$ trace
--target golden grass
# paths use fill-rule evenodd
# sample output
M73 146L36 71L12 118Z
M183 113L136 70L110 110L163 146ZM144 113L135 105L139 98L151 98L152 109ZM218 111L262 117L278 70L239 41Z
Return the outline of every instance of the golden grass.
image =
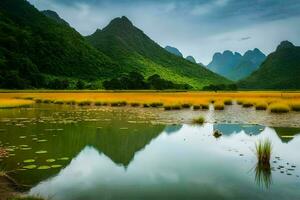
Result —
M28 107L34 104L34 101L30 100L20 99L1 99L0 97L0 108L11 108L24 107Z
M255 107L256 110L266 110L268 108L268 104L267 103L263 101L258 101L260 102L256 102Z
M103 92L81 91L72 92L68 91L64 92L60 91L53 91L51 92L39 91L27 93L22 91L19 93L8 92L4 93L0 93L0 107L11 107L29 105L35 103L30 99L34 100L38 103L54 103L85 106L103 106L107 105L114 106L121 106L130 105L136 107L133 105L139 105L146 108L151 107L160 108L164 105L173 107L174 105L183 108L188 108L194 105L196 109L208 109L211 102L215 102L215 105L229 105L235 102L246 107L254 107L263 109L266 105L270 106L279 103L284 104L294 111L300 111L300 92L219 92L152 92L140 91L134 92L130 91L126 92Z
M200 116L201 117L195 118L193 119L193 123L196 124L203 124L205 121L204 117Z
M214 109L217 110L224 110L225 107L223 102L215 102L214 105Z
M286 113L290 111L290 109L289 105L286 104L281 102L277 102L279 103L274 103L270 104L269 109L271 112L276 113Z

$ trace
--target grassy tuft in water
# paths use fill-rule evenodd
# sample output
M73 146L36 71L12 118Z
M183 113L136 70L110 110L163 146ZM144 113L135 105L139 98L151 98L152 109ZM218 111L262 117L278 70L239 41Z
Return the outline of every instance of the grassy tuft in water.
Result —
M195 118L193 119L193 123L196 124L203 124L205 121L204 117L200 116L201 117Z
M252 102L246 101L242 103L242 106L245 108L249 108L254 106L254 103Z
M89 106L93 103L91 101L85 100L84 101L80 101L78 102L78 106Z
M159 102L154 102L149 104L151 105L149 106L157 108L158 107L162 107L163 105L163 103Z
M268 104L264 102L258 102L257 104L256 102L255 109L258 110L266 110L268 106Z
M193 110L197 110L201 109L201 106L199 105L193 105Z
M216 102L214 105L214 109L217 110L224 110L224 106L225 107L223 103L221 102Z
M119 101L115 102L111 102L110 105L113 107L122 107L127 105L127 102L125 101Z
M256 144L256 154L257 160L260 165L264 165L266 166L270 165L270 162L272 150L272 144L270 140L268 139L264 140L259 140Z
M129 104L133 107L140 107L141 104L137 102L133 102Z
M180 106L183 108L187 109L191 107L191 104L187 103L184 103Z
M274 103L269 106L269 110L274 113L286 113L290 111L290 107L286 104L282 103Z
M233 103L231 99L225 99L224 102L225 105L232 105Z
M290 104L291 110L299 112L300 110L300 103L292 103Z

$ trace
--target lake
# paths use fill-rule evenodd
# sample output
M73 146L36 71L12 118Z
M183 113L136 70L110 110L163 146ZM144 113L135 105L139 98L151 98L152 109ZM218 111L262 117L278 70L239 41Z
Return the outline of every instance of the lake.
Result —
M84 108L54 105L38 105L32 108L25 108L0 110L0 145L9 149L9 157L1 159L0 163L2 168L10 172L11 176L19 183L28 186L28 193L53 200L64 200L133 199L270 199L291 200L300 198L300 158L299 154L300 142L299 114L273 115L265 112L261 114L253 110L242 113L237 111L238 107L233 107L226 111L196 111L186 110L165 112L157 109L127 108ZM271 162L271 170L258 168L255 152L255 142L266 138L272 140L273 150ZM208 122L203 125L193 125L189 123L192 116L204 115ZM222 136L218 138L213 136L214 129L222 132Z

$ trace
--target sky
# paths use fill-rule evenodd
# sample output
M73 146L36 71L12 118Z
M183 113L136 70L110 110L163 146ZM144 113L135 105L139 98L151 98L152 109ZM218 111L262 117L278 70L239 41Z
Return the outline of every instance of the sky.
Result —
M28 0L41 11L47 9L55 11L73 27L83 35L88 35L93 33L97 28L102 29L114 18L124 16L128 17L133 23L137 27L144 31L147 35L163 47L167 45L178 48L185 56L192 55L199 62L206 64L210 62L214 53L226 50L243 53L250 49L258 48L266 54L273 52L281 41L288 40L294 43L295 45L300 46L300 0Z

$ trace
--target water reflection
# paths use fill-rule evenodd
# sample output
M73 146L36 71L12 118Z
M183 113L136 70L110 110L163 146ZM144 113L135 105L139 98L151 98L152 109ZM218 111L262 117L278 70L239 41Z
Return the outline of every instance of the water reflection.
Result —
M129 143L120 135L121 139L108 139L109 132L100 134L99 140L103 140L99 146L89 145L84 147L78 155L63 169L57 175L42 182L31 189L30 194L36 194L46 197L51 197L55 200L80 199L191 199L197 198L210 199L296 199L300 194L300 180L296 177L299 173L300 158L290 152L296 152L300 144L300 137L296 136L288 144L283 143L272 128L265 128L260 135L247 135L243 130L236 134L226 134L217 140L212 135L214 127L211 123L203 126L196 126L184 125L174 134L170 134L164 128L161 134L155 134L151 142L143 137L141 144L148 143L147 147L132 156L126 170L116 161L127 146L122 148L122 142ZM254 173L249 173L249 169L257 162L253 151L255 141L261 138L270 138L274 146L274 159L272 159L272 166L275 170L273 176L270 168L256 167ZM290 176L276 169L283 164L287 172L292 164L297 166ZM102 145L115 146L111 149ZM139 145L133 145L138 147L133 149L140 149ZM269 189L261 191L261 187ZM118 137L116 133L112 138ZM110 150L102 150L106 148Z
M242 131L249 135L257 135L261 133L264 129L264 126L259 125L255 125L237 124L214 124L214 130L218 130L222 132L223 134L228 135L240 133Z

